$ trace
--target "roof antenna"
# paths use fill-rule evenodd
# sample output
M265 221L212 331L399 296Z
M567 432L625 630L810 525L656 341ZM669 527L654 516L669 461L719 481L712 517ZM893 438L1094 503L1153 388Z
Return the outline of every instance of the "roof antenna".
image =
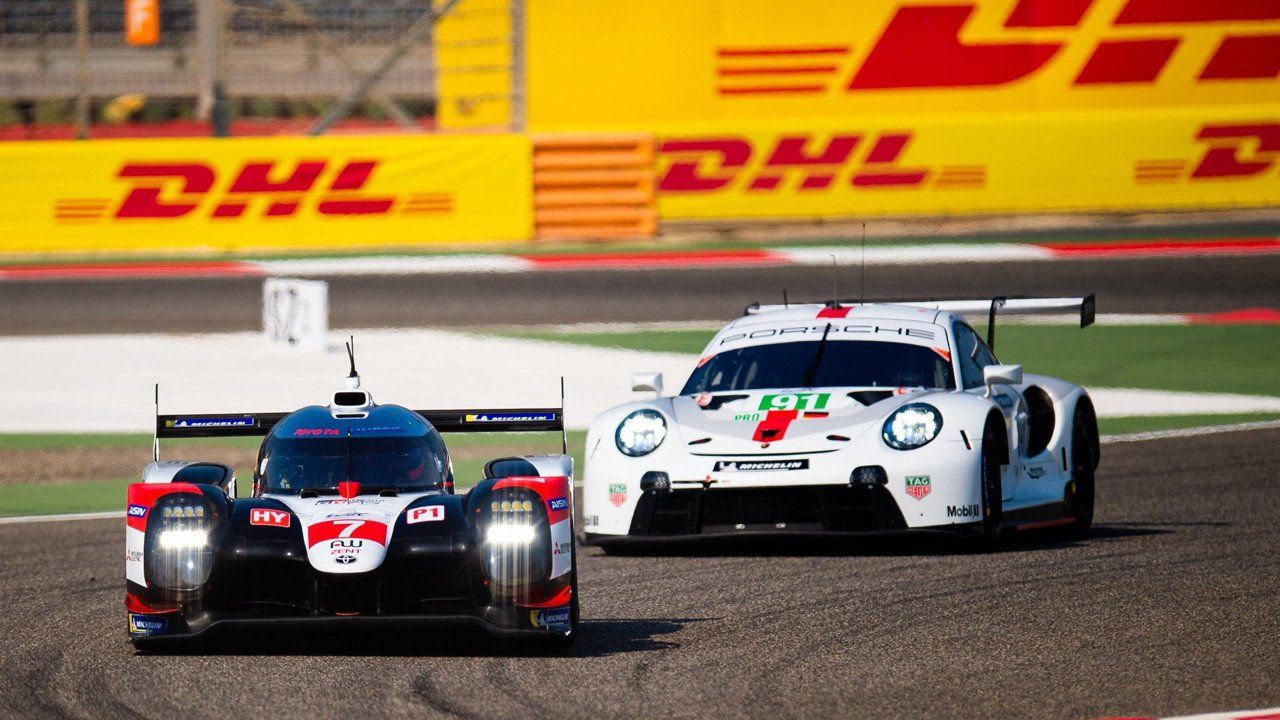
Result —
M354 336L352 335L346 345L350 363L350 372L346 379L346 385L348 389L358 389L360 386L360 378L357 372L354 355Z
M860 303L865 305L865 281L866 259L866 222L862 221L862 228L861 272L860 293Z
M832 280L833 288L831 304L832 307L839 307L837 283L838 276L837 259L835 254L831 254L830 256L832 260Z
M157 381L154 386L154 398L155 422L153 425L153 462L160 462L160 457L158 433L159 423L159 384Z
M788 292L786 288L783 289L784 309L789 308Z
M562 454L568 455L567 438L567 432L564 420L565 390L565 379L562 375L560 378L560 396L561 418L562 450Z

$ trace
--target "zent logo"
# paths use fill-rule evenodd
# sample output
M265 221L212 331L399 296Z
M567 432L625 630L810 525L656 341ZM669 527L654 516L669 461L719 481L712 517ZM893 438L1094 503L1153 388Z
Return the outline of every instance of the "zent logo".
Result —
M431 505L429 506L419 507L410 509L407 513L406 524L414 524L424 522L432 522L445 520L445 508L441 505Z
M280 511L267 508L254 508L250 510L250 524L258 526L266 526L286 528L290 526L291 518L290 514L286 511Z

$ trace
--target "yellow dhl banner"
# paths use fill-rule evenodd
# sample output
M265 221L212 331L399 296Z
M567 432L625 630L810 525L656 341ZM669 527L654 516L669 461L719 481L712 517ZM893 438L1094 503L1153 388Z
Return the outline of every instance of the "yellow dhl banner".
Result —
M719 122L723 128L766 119L827 119L992 114L1177 108L1280 103L1280 3L1258 0L796 0L785 3L770 0L544 0L529 4L527 22L528 128L535 130L662 130L690 122Z
M526 239L532 236L531 145L527 138L513 135L453 136L124 140L0 143L0 218L0 252L148 252L355 249L440 242Z
M1280 204L1280 113L1233 112L1182 112L1156 120L1145 114L1023 116L1012 118L964 117L925 121L849 122L745 128L735 131L694 127L661 135L658 145L659 216L665 220L791 217L795 218L1021 212L1088 211L1246 207Z

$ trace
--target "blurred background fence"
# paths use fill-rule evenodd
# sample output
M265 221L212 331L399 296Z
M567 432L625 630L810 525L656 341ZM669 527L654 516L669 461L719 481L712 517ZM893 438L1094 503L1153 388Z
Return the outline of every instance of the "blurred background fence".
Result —
M434 8L425 0L158 0L99 0L5 0L0 3L0 139L218 134L245 135L317 131L316 122L328 112L347 110L328 120L348 128L425 130L434 127L439 86L438 51L444 52L446 73L491 74L495 79L487 93L506 106L515 92L517 77L512 27L518 27L519 1L438 0ZM159 22L150 44L131 44L127 38L128 13L150 11ZM437 40L441 18L457 23L488 15L503 21L482 23L479 31ZM481 63L465 59L448 66L449 53L463 57L486 48L492 49ZM505 114L492 124L501 129L516 129Z

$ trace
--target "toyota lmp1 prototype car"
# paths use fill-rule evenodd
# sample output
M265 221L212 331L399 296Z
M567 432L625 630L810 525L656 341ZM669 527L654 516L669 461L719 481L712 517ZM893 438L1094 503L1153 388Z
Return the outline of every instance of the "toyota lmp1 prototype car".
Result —
M464 495L455 494L452 462L440 432L563 431L561 409L414 411L395 405L378 405L360 385L354 364L346 389L335 392L328 406L309 406L287 414L157 415L156 460L160 439L220 436L264 436L254 473L252 497L237 498L231 468L213 463L153 462L145 468L143 482L129 485L126 523L126 602L131 640L142 649L204 635L216 627L247 628L294 623L407 627L479 627L497 635L544 639L552 645L568 646L576 636L579 613L573 533L572 459L566 454L493 459L485 466L484 479Z
M1008 299L867 304L839 302L750 307L712 339L678 395L662 398L662 375L649 373L633 376L633 390L657 392L658 397L612 408L594 419L587 438L584 492L584 540L610 551L652 540L685 540L712 535L863 533L933 530L997 539L1007 530L1061 525L1083 535L1091 527L1099 444L1094 407L1083 388L1060 379L1023 373L1021 366L1000 364L993 351L996 314L1079 311L1081 328L1093 323L1094 299L1088 298ZM984 342L960 313L989 315L988 340Z

